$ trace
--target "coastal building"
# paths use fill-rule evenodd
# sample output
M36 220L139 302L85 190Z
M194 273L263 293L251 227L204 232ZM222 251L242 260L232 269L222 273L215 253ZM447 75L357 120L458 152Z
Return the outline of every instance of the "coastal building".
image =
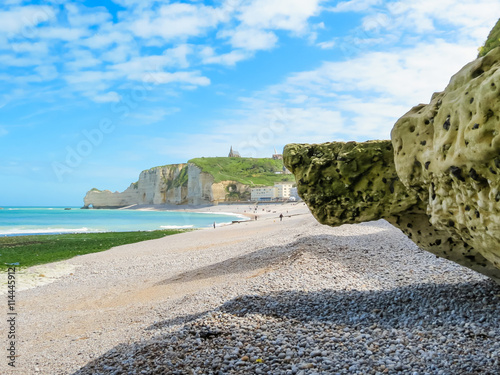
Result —
M264 187L252 188L251 191L251 200L254 201L270 201L275 200L278 196L278 190L277 188L273 186L273 187L266 186Z
M255 188L251 188L251 201L261 201L284 200L288 200L290 197L291 190L294 183L292 182L285 181L283 182L277 182L272 186L267 186Z
M280 199L286 199L290 198L291 189L294 184L294 182L285 181L283 182L277 182L273 185L277 190L277 197Z
M298 201L301 200L300 196L298 195L298 191L297 187L292 187L290 190L290 200Z

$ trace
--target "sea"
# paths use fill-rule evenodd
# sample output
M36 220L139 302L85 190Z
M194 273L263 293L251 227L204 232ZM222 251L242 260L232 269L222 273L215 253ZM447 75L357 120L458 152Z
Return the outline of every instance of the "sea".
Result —
M196 213L181 211L151 211L100 209L81 209L77 207L1 207L0 212L0 236L13 236L41 234L81 233L102 232L147 231L166 229L210 228L214 223L218 226L225 225L237 220L246 220L247 218L241 215L221 213Z

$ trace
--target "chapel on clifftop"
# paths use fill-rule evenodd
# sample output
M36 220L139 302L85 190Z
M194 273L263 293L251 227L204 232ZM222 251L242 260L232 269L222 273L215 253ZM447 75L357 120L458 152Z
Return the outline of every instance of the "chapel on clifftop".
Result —
M241 157L238 151L233 150L232 146L231 145L230 151L228 155L228 157Z

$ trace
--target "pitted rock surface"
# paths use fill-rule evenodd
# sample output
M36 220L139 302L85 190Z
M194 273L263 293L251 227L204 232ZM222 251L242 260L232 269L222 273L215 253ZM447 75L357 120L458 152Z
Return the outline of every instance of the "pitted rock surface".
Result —
M284 163L296 176L298 191L320 223L336 226L346 223L356 223L383 218L399 228L423 249L477 271L500 282L500 46L464 67L454 76L444 91L433 95L430 104L416 106L396 122L391 134L392 141L348 142L335 142L316 145L292 144L285 146Z
M500 268L500 71L500 48L496 48L487 55L467 65L453 77L444 92L434 95L430 104L414 108L400 119L393 128L391 137L395 148L395 164L397 173L401 180L409 189L417 194L426 205L431 224L437 229L448 231L453 238L461 240L475 249L498 268ZM464 256L473 256L465 251Z

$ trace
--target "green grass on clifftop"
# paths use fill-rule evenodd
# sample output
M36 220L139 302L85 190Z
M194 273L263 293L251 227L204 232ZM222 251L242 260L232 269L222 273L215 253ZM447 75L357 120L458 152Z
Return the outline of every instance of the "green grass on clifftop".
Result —
M104 251L116 246L139 242L147 240L162 238L166 236L183 232L178 230L158 230L160 231L140 232L121 232L93 233L50 235L17 236L9 237L0 237L0 271L5 270L9 267L7 264L15 264L20 267L26 267L68 259L78 255Z
M214 182L229 181L235 181L246 185L255 186L273 186L274 182L287 181L295 181L294 175L275 174L283 169L283 164L282 160L276 160L268 158L250 158L209 157L205 158L195 158L188 161L199 167L202 171L211 174L214 178Z
M486 42L484 46L479 49L479 53L478 57L480 57L485 56L488 52L497 47L500 46L500 19L499 19L496 24L490 32L490 33Z

